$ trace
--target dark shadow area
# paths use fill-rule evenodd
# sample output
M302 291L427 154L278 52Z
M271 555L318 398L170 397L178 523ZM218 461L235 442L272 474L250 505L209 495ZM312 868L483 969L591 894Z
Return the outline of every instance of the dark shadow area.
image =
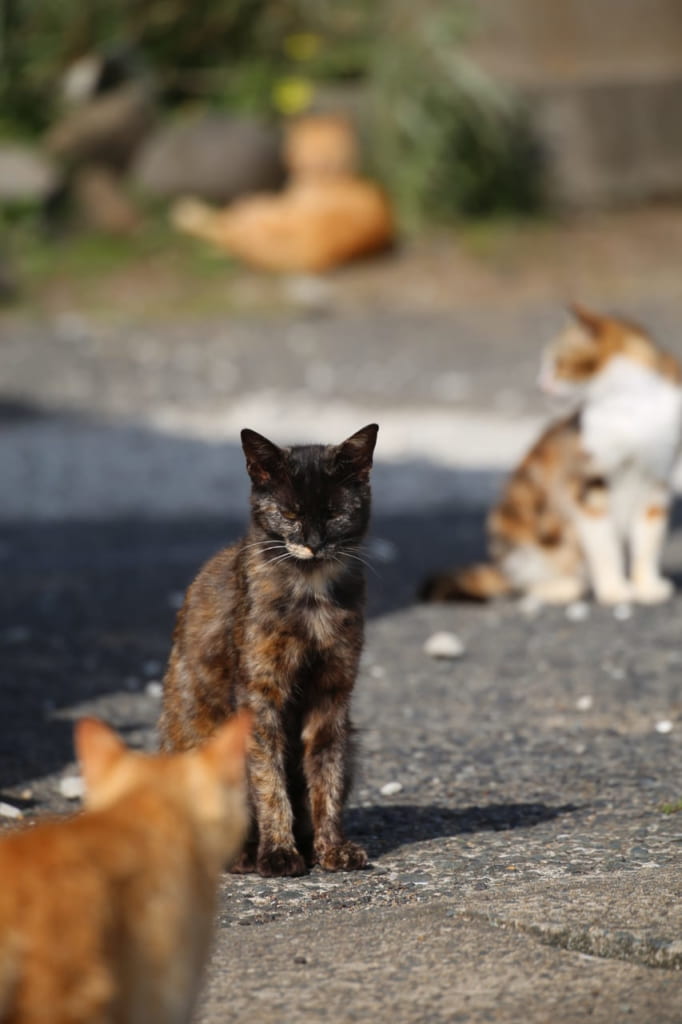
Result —
M143 690L148 678L161 679L169 651L175 615L182 594L207 558L242 535L248 519L248 485L241 448L236 444L215 444L131 425L106 422L9 398L0 403L0 471L4 479L0 537L0 722L0 790L51 773L73 759L72 726L67 709L88 700ZM452 560L476 557L481 553L483 512L458 511L456 501L440 506L423 502L423 511L403 512L406 480L416 494L481 491L477 473L453 473L428 462L383 463L379 454L375 474L375 511L368 547L368 616L379 616L410 606L424 571ZM124 721L136 714L131 704Z
M456 810L441 806L395 805L352 808L346 812L345 819L348 834L366 846L370 857L378 857L412 843L482 831L506 831L516 829L527 829L579 810L576 805L567 804L554 807L539 803L510 803L468 807Z
M0 397L0 428L9 425L25 422L45 417L49 414L43 409L35 404L22 399L18 399L5 397Z
M206 558L241 535L247 522L248 488L241 449L235 444L215 444L140 427L108 423L43 409L12 399L0 407L0 468L4 522L0 526L0 723L0 790L52 772L72 760L72 726L63 710L104 695L142 692L147 679L162 677L169 649L176 610L186 588ZM484 552L485 490L493 473L453 470L420 459L386 463L379 452L374 477L375 509L368 547L368 617L384 616L412 605L420 579L432 571L478 559ZM63 510L80 503L92 513L67 515ZM682 524L682 507L677 503L673 525ZM122 719L127 722L137 714L132 704Z

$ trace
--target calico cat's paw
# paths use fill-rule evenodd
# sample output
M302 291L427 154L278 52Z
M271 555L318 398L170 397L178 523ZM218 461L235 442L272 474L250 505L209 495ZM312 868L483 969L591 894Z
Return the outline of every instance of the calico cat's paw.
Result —
M296 848L280 847L273 847L259 851L257 859L257 870L262 877L291 877L305 875L308 870L304 859Z
M635 595L631 584L627 581L616 581L607 585L595 586L595 596L599 604L609 606L629 603L635 599Z
M347 871L365 869L368 865L368 855L360 845L347 840L337 845L328 844L318 847L317 854L318 865L325 870L332 871L343 870Z
M657 604L662 603L668 600L673 596L675 589L674 584L670 580L663 577L657 577L646 581L633 583L633 599L639 603L646 604Z

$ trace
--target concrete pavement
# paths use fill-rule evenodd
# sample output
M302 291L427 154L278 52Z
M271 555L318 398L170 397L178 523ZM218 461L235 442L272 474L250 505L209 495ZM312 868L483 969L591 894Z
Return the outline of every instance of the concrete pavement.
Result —
M533 303L510 314L476 308L440 316L379 314L156 327L106 327L77 317L47 324L26 321L2 326L0 418L0 569L0 654L2 661L0 771L2 798L33 813L68 809L58 781L71 771L70 722L84 712L103 715L137 745L152 747L162 671L179 594L205 557L242 530L247 490L236 435L245 424L282 439L338 440L374 417L380 422L367 645L354 703L362 743L357 784L347 816L349 833L367 844L373 864L367 872L278 881L225 877L214 961L199 1018L202 1022L429 1021L682 1021L682 926L680 864L682 813L662 813L682 796L682 710L679 630L682 596L663 608L524 611L517 606L415 607L411 595L424 570L480 553L484 505L544 414L532 385L538 346L563 320L559 310ZM682 309L669 303L630 309L681 353L674 326ZM424 640L438 629L455 630L465 647L459 660L437 661L424 654ZM676 534L668 546L669 569L682 575L682 539Z

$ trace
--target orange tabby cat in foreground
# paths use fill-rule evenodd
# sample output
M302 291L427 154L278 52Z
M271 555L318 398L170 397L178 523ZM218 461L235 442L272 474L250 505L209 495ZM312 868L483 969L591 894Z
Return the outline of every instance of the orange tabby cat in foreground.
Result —
M248 196L218 211L195 199L180 200L171 210L171 219L176 228L213 243L258 268L280 271L321 271L366 254L386 248L393 239L392 217L387 198L378 186L356 175L357 152L353 130L345 118L330 115L305 117L291 123L286 132L284 157L289 176L288 186L280 194Z
M0 840L0 1019L3 1024L187 1024L190 1020L211 938L217 884L223 865L237 854L244 841L247 824L245 792L245 753L251 718L243 713L224 725L202 749L187 754L152 756L129 751L111 729L95 719L85 719L76 725L75 742L87 790L85 813L76 817L42 823L13 833Z

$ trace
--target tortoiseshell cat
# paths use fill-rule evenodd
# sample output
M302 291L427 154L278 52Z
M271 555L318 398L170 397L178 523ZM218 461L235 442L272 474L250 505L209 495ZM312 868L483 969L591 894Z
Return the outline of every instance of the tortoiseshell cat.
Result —
M264 876L302 875L313 862L328 870L357 870L367 865L366 851L343 837L342 809L350 784L350 701L363 641L365 589L363 562L357 551L368 526L370 511L370 472L378 427L372 423L337 446L310 445L281 448L252 430L242 430L241 440L252 485L250 526L244 539L210 559L189 588L177 620L164 689L160 734L164 750L183 750L200 743L238 708L249 707L255 716L248 767L253 828L237 870L259 872Z
M150 756L128 750L113 731L96 719L80 720L75 729L76 747L86 785L85 812L69 818L47 821L3 835L0 841L0 1022L15 1024L189 1024L209 950L218 882L224 865L241 851L248 824L245 776L246 749L251 716L247 713L228 722L200 751L174 756Z
M572 308L577 323L564 331L545 353L539 382L547 391L572 400L573 414L549 427L517 468L487 522L492 563L451 571L426 580L420 594L426 600L482 599L507 593L528 594L547 604L575 601L590 587L598 602L605 604L633 601L650 604L666 601L674 590L671 582L660 575L660 556L668 522L671 474L679 451L682 423L682 373L674 358L657 348L645 331L624 320L597 315L577 306Z

